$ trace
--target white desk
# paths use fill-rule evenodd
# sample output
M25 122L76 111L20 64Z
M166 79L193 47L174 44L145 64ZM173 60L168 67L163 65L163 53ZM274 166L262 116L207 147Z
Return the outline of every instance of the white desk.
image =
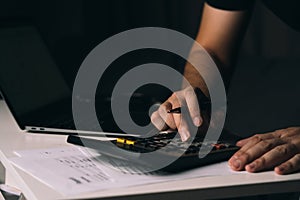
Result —
M264 194L295 192L300 192L300 173L282 176L276 174L273 171L254 174L243 173L235 175L207 177L198 178L155 184L117 189L100 191L68 198L69 199L101 198L106 199L174 199L189 199L197 197L202 199L213 198L227 198L241 196L246 196ZM15 167L8 166L7 158L14 156L13 150L35 149L66 146L66 136L58 135L34 134L21 132L3 101L0 101L0 149L4 155L0 158L2 163L7 166L6 173L6 183L13 186L19 187L28 198L33 194L38 199L66 199L63 196L34 178Z

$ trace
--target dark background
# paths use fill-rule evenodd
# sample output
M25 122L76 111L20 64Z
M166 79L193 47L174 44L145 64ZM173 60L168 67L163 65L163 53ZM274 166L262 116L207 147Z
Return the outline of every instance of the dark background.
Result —
M71 89L76 73L85 56L98 44L107 38L122 31L137 27L152 26L164 27L174 29L184 33L194 38L196 35L201 17L203 2L196 0L185 1L179 0L153 0L149 1L133 0L55 0L49 1L27 0L0 1L0 27L24 24L34 25L38 30L45 41L57 65L63 74ZM255 7L251 22L241 49L238 65L229 93L229 109L226 126L233 131L244 136L257 132L262 132L298 124L300 118L299 99L299 81L298 75L300 71L299 65L300 39L299 33L289 28L259 3ZM118 62L115 69L108 76L112 83L107 86L108 90L113 87L113 83L131 66L154 60L170 65L181 71L184 64L180 59L170 55L163 55L158 52L138 52L136 56L130 56ZM169 94L163 93L164 99Z
M26 2L19 0L14 0L8 2L2 3L0 10L1 19L5 24L24 23L30 23L37 27L51 52L57 64L60 68L69 84L72 88L74 78L78 68L85 57L93 48L104 40L117 33L130 29L139 27L152 26L164 27L174 29L184 33L195 38L201 14L202 6L201 1L190 1L186 2L182 1L166 0L142 1L134 0L100 0L65 0L45 1L31 0Z

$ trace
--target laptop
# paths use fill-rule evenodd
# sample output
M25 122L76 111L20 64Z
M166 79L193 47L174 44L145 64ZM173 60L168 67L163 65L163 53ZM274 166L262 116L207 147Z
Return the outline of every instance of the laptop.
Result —
M72 112L72 91L68 86L61 72L49 52L45 43L36 28L31 26L24 26L20 27L0 28L0 89L1 95L9 108L20 128L28 132L63 134L100 134L95 125L96 123L100 123L102 130L106 132L106 135L119 133L123 136L123 133L114 121L110 109L110 99L106 96L100 97L96 103L96 108L102 112L97 113L98 121L91 121L87 119L83 130L76 130L73 119ZM133 115L144 124L150 122L148 114L137 111L132 111ZM137 104L145 105L145 98L135 95ZM76 100L80 101L89 102L79 96Z

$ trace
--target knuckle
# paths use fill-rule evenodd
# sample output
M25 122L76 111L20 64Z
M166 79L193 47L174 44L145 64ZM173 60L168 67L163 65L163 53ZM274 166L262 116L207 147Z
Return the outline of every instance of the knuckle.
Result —
M266 151L267 151L273 148L274 145L275 144L270 141L263 140L258 144Z
M172 94L168 99L168 101L173 102L174 101L178 101L178 97L176 96L178 96L178 92L176 92L172 93Z
M249 162L252 158L251 154L247 152L243 152L243 154L241 154L240 159L245 162Z
M176 91L172 94L173 98L179 99L178 98L182 95L183 91Z
M248 162L251 158L252 157L248 152L244 151L239 151L237 152L236 152L235 156L236 156L241 160L245 162Z
M237 151L233 156L234 157L240 157L243 153L243 151L241 150Z
M282 135L280 131L277 130L273 132L274 137L276 138L280 138L281 140L282 136Z
M261 142L262 140L261 135L257 134L253 136L253 140L256 142Z
M284 135L289 135L289 134L297 132L299 129L299 127L287 127L289 128L282 129L282 133L286 134Z
M171 96L169 97L172 98L177 98L177 95L175 95L179 92L173 92Z
M256 160L257 167L258 166L266 166L267 162L265 157L260 157L260 158Z
M289 127L285 129L288 133L289 132L294 131L295 127Z
M288 153L288 147L286 145L283 145L279 146L276 148L275 149L276 152L281 155L287 155Z
M172 107L173 101L168 100L166 101L159 106L159 109L167 109L171 107Z
M273 131L278 134L281 134L285 131L283 129L280 129Z
M287 129L281 129L274 131L274 135L279 138L283 138L285 136L286 130Z

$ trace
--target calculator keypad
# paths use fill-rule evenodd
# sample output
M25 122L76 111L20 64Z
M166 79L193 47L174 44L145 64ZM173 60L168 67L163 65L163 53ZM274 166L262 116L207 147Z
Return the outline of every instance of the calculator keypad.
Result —
M216 141L212 141L202 142L202 138L195 138L192 143L182 142L179 137L175 137L175 133L171 133L167 134L158 134L153 136L149 138L135 138L131 137L123 138L118 139L115 143L118 147L132 151L143 153L152 152L157 150L161 150L167 154L169 153L173 155L177 152L177 153L182 154L186 156L197 154L199 154L200 149L202 146L202 152L226 151L226 149L236 148L236 146L227 142Z

